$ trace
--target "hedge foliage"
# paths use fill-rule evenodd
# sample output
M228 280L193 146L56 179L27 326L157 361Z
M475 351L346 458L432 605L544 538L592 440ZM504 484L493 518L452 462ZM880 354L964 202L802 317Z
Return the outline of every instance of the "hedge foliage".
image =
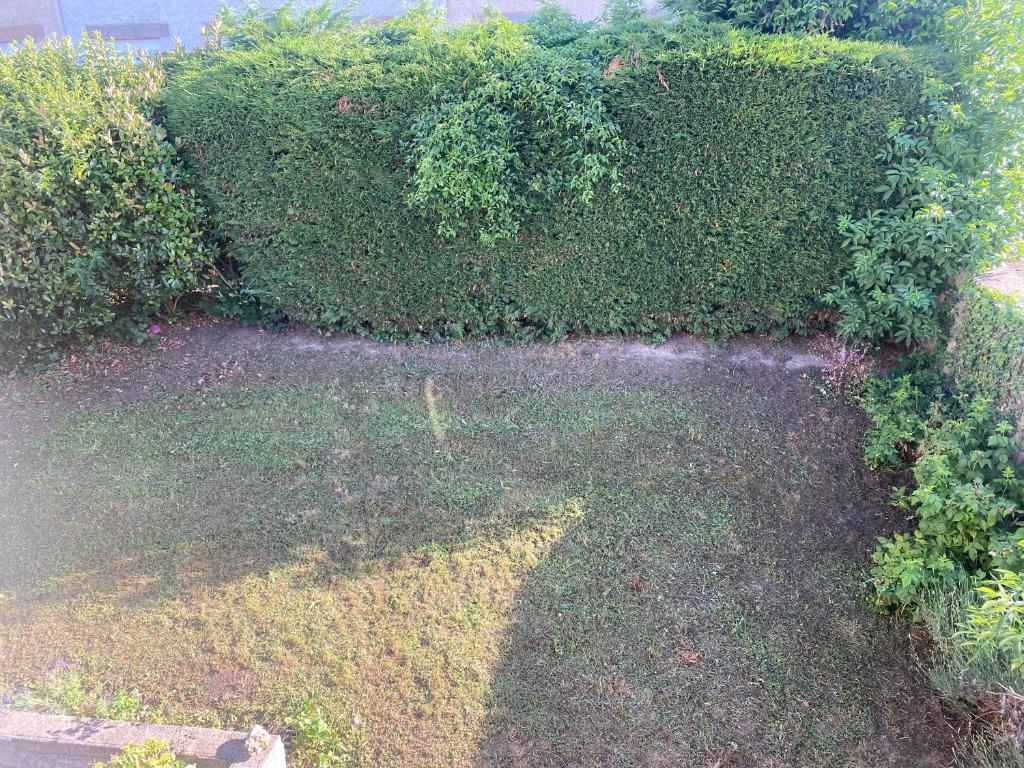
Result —
M1015 420L1017 427L1024 431L1024 301L1019 297L1000 293L979 285L973 285L962 292L949 345L953 376L958 389L987 399L996 405L1003 414Z
M70 40L20 47L0 58L0 360L17 363L55 353L67 340L111 332L132 332L154 313L196 285L208 256L200 233L202 209L193 192L185 189L175 148L147 115L149 101L160 85L163 72L151 63L138 62L98 39L85 39L76 46Z
M806 32L873 40L896 40L916 43L933 42L945 27L944 15L947 11L962 4L964 0L697 0L697 7L728 20L731 24L770 33Z
M315 31L299 36L249 35L245 45L218 45L170 64L165 98L165 123L187 153L220 235L252 294L296 320L391 336L499 332L516 334L688 330L722 335L754 328L795 328L819 307L817 300L850 266L835 225L840 216L860 214L875 200L884 170L875 159L891 122L916 115L923 72L904 49L820 38L755 37L732 33L613 55L601 35L581 41L580 25L530 27L494 18L452 30L428 15L413 13L379 27Z
M839 333L876 343L890 340L908 344L936 341L948 331L950 315L946 298L953 293L959 274L974 274L999 261L1004 253L1024 236L1024 146L1019 129L1024 122L1024 4L990 0L964 0L932 19L937 43L947 50L945 65L925 82L922 115L907 123L894 125L881 159L887 164L883 206L858 219L845 219L840 223L853 258L853 267L826 299L840 313Z

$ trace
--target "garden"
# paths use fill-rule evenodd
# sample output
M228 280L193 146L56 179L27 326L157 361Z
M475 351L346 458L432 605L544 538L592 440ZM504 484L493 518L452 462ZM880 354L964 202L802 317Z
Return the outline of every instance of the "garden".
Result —
M137 57L97 38L18 45L0 57L0 523L0 709L281 733L292 766L1024 766L1024 304L974 279L1018 254L1023 215L1024 6L990 0L670 3L657 15L618 0L595 22L580 22L549 3L525 23L494 15L454 28L426 5L384 23L355 23L329 6L221 12L201 49ZM129 748L112 766L184 766L162 743Z

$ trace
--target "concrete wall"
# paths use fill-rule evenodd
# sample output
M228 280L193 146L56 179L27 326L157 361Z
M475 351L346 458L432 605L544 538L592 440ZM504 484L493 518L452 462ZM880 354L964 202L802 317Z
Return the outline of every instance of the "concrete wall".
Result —
M54 33L78 38L85 33L97 30L105 36L113 37L126 47L158 50L172 47L178 38L188 48L202 44L202 28L215 18L222 0L0 0L0 30L9 29L8 37L42 36ZM444 7L452 24L482 16L486 4L512 18L522 20L534 14L540 7L540 0L432 0L440 7ZM402 14L405 0L359 0L351 14L356 18L386 18ZM562 5L582 20L595 18L603 11L604 0L562 0ZM236 8L246 8L248 0L228 0L228 4ZM284 0L267 0L264 5L274 7L283 4ZM296 0L295 5L313 5L317 0ZM335 0L339 8L344 6L344 0Z
M95 27L135 24L162 24L166 26L166 34L159 38L139 39L131 40L129 35L110 35L134 48L161 49L172 47L177 38L187 47L192 48L202 44L202 28L217 16L222 0L60 0L64 18L64 33L76 38ZM353 10L354 16L392 16L402 12L402 0L363 0ZM237 9L245 8L248 4L243 0L230 0L227 4ZM271 0L263 5L274 7L283 5L283 0ZM314 4L306 0L295 5Z
M285 750L280 738L275 736L261 742L261 748L250 753L246 746L247 734L239 732L165 725L154 725L95 719L85 719L20 712L0 712L0 768L91 768L98 762L106 762L128 744L154 739L169 743L173 752L184 762L200 768L285 768Z
M36 38L52 34L61 34L63 30L61 14L57 0L0 0L0 45L30 37Z

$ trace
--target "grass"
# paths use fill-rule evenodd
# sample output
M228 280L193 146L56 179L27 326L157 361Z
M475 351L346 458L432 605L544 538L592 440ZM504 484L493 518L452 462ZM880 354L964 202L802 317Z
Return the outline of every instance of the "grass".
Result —
M12 461L1 475L0 688L28 687L37 707L65 699L61 686L77 686L81 707L128 690L138 717L242 728L255 721L280 731L310 695L359 747L361 763L382 766L524 765L862 766L888 764L941 765L949 743L936 704L911 667L898 627L870 614L860 590L861 567L873 537L893 523L879 513L885 491L860 468L855 415L783 369L746 374L721 359L704 364L605 359L566 349L427 348L382 354L370 347L326 353L289 346L288 340L220 330L215 343L141 355L121 370L130 390L99 377L8 385L1 397L9 419L0 444ZM221 377L194 376L196 365L239 373Z

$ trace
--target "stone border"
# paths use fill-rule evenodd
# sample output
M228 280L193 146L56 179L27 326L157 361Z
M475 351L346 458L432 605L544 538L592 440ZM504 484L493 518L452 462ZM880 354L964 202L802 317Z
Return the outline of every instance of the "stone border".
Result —
M89 719L0 710L0 768L90 768L97 762L107 761L130 743L139 743L151 738L169 742L173 751L183 762L193 764L198 768L286 768L283 741L277 736L271 737L269 747L258 754L250 756L246 748L247 734L240 732L168 725L152 725L109 720Z

